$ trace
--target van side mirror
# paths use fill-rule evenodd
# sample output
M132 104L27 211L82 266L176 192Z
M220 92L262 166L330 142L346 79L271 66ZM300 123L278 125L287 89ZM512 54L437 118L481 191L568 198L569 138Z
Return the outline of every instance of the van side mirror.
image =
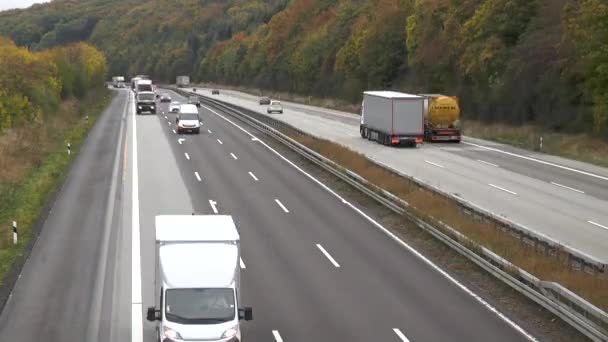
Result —
M156 310L156 308L154 307L148 307L147 312L147 317L146 315L147 320L151 322L159 320L158 321L162 320L161 319L160 314L160 310Z
M242 309L239 309L239 320L245 319L243 320L249 321L253 319L253 315L252 308L250 307L246 307Z

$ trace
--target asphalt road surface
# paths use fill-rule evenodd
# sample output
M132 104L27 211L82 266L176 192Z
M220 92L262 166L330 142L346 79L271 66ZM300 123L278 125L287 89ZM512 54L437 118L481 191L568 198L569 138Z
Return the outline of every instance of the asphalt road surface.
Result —
M300 169L265 143L262 135L213 108L200 108L204 125L200 135L175 135L173 114L134 115L129 91L121 91L93 129L58 198L8 303L0 317L0 341L38 341L154 341L154 325L143 320L145 308L154 304L154 216L160 214L232 214L240 230L242 245L242 304L254 307L254 321L242 323L245 341L523 341L534 339L512 321L402 242L398 241L364 212ZM185 100L172 93L174 99Z
M567 159L527 151L504 145L467 137L462 144L426 144L416 149L386 147L363 139L359 135L359 117L352 114L283 101L284 114L266 114L266 106L259 105L257 97L236 91L222 90L220 95L212 95L209 89L197 88L198 93L265 114L286 122L309 134L336 142L364 154L369 158L407 175L413 176L446 192L456 194L465 200L563 244L574 248L608 264L608 169Z

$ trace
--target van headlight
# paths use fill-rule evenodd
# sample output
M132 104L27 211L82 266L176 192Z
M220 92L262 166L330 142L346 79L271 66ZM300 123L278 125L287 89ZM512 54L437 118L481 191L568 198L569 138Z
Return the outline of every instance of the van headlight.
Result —
M152 105L151 108L152 109L154 109L156 107Z
M142 106L138 106L138 109L142 109Z
M228 329L223 333L222 338L222 339L235 337L237 335L238 331L238 325Z
M181 335L176 331L168 327L164 327L163 330L163 339L166 338L173 340L180 339L182 339Z

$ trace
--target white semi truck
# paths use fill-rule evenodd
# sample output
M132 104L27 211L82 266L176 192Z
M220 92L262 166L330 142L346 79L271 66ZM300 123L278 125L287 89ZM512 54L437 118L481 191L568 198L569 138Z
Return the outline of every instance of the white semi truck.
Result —
M215 342L224 342L243 341L240 320L252 320L252 309L248 307L241 307L240 274L240 238L232 217L224 215L162 215L156 217L156 261L155 292L158 306L147 308L147 320L157 323L157 335L160 342L202 341Z
M360 134L362 138L378 142L385 145L404 145L415 146L423 142L424 134L424 97L420 96L390 91L367 91L363 93L363 97L360 127Z
M176 79L176 84L178 88L182 88L187 87L190 83L190 77L188 76L177 76Z
M112 84L114 88L123 88L125 80L123 76L115 76L113 77L112 78Z

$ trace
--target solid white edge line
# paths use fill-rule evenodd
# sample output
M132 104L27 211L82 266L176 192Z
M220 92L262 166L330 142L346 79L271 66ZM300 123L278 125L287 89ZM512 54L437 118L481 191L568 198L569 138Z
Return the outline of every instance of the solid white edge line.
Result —
M425 163L427 163L440 168L445 168L445 167L439 164L426 160L425 159Z
M219 210L218 212L217 205L218 203L217 202L213 200L209 200L209 203L212 209L215 214L218 214Z
M517 193L512 191L498 186L490 183L488 185L492 187L500 190L511 194L513 195L517 195Z
M539 342L536 338L527 332L521 327L493 306L449 274L400 238L371 217L345 199L322 182L317 179L298 166L266 143L260 140L261 144L295 169L320 186L339 200L366 219L366 220L379 229L401 246L417 257L449 281L502 320L527 339L533 342ZM255 136L231 120L212 109L206 106L202 106L212 113L223 119L251 137L255 139Z
M245 263L244 262L242 258L241 257L239 261L240 263L240 268L242 269L246 269Z
M190 157L188 153L184 153L185 156L187 160L190 160Z
M289 210L278 200L280 199L275 199L275 201L280 208L286 213L289 213Z
M200 183L202 180L198 172L196 171L194 172L195 176Z
M553 185L570 190L578 193L585 194L585 192L571 187L567 186L554 182L549 182Z
M541 160L534 158L521 155L481 145L473 143L463 141L462 143L482 148L487 150L496 152L527 160L562 169L596 178L608 181L608 177L601 176L593 173L580 170L557 164Z
M409 342L409 339L399 330L401 329L394 328L393 330L396 335L404 342Z
M131 342L143 342L143 337L142 291L141 268L140 233L139 205L138 180L138 163L137 140L136 120L135 109L135 104L133 101L132 140L132 264L131 271L132 275L131 308L132 323L131 332Z
M481 163L495 167L499 167L499 165L495 164L482 160L478 159L477 161Z
M230 154L234 160L238 160L238 159L234 153L230 153Z
M281 336L277 330L272 330L272 333L276 341L277 342L283 342L283 340Z
M587 221L587 222L598 227L608 230L608 226L605 226L603 225L590 220Z
M321 244L316 244L317 247L325 256L336 268L339 268L340 266L334 258L325 250Z
M259 181L259 179L251 172L249 172L249 174L255 181Z

